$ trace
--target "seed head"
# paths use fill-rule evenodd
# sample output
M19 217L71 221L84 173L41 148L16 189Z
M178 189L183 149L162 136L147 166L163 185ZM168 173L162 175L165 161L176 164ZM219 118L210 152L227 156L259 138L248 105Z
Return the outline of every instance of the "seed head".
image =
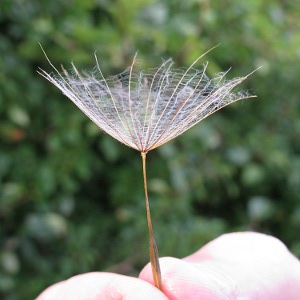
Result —
M105 78L100 68L96 54L96 68L90 73L79 72L73 63L70 73L63 68L60 73L47 58L54 70L51 74L41 69L39 73L57 87L70 99L101 129L119 141L132 148L145 153L156 148L181 134L208 116L230 103L243 99L254 97L245 92L233 91L235 87L245 80L249 75L228 80L224 78L228 72L218 74L215 78L210 79L206 74L208 62L199 70L193 67L203 55L193 62L189 68L174 68L172 59L165 60L158 68L150 70L140 70L136 63L136 55L131 66L122 73L111 77Z
M172 59L163 62L157 69L144 71L137 68L135 56L130 67L121 74L105 79L101 70L96 56L96 68L90 74L79 72L73 63L70 74L63 68L60 73L47 58L54 71L50 74L40 69L39 73L56 86L82 110L86 115L104 131L124 144L141 152L148 228L149 232L149 245L150 259L155 286L162 290L162 284L158 252L153 233L148 196L146 174L146 152L156 148L181 134L214 112L231 103L243 99L253 97L243 92L233 92L234 88L247 78L247 76L228 80L224 79L227 72L221 73L211 80L206 74L208 63L204 63L202 70L198 70L193 67L202 56L186 69L182 68L177 69L173 67Z

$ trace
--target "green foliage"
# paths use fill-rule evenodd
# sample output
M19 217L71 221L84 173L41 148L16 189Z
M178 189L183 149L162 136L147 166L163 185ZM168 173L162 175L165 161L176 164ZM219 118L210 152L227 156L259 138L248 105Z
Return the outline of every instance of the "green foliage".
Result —
M237 230L255 230L271 234L283 240L296 255L300 256L300 128L299 75L300 9L296 2L268 1L216 1L194 0L184 1L124 0L108 1L64 0L56 1L2 0L0 14L0 144L0 298L6 300L32 299L48 285L78 273L99 270L109 270L134 275L148 261L146 225L140 154L116 142L101 132L68 100L36 73L38 67L51 70L38 44L40 42L55 65L63 64L67 69L73 60L79 68L90 68L94 66L93 54L96 49L104 74L109 75L122 71L131 61L135 52L139 50L139 58L147 67L154 67L164 58L172 57L178 66L186 66L206 50L217 44L222 44L205 58L210 61L209 72L213 74L233 66L231 76L245 75L261 64L263 68L248 79L243 87L256 93L259 98L235 104L204 121L176 140L148 154L148 171L150 198L156 236L161 256L186 256L220 234ZM126 270L121 262L127 262Z

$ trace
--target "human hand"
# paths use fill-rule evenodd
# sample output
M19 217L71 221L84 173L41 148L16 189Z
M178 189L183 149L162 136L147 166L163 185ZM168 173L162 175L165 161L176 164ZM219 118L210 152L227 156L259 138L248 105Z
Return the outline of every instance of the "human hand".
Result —
M163 292L154 287L150 263L141 272L138 279L112 273L96 272L79 275L54 285L45 290L36 300L95 300L106 299L110 300L117 299L147 299L152 300L174 299L232 300L245 299L274 300L300 300L300 263L279 240L273 237L258 233L244 232L223 235L209 243L193 254L183 259L167 257L160 259L162 278Z

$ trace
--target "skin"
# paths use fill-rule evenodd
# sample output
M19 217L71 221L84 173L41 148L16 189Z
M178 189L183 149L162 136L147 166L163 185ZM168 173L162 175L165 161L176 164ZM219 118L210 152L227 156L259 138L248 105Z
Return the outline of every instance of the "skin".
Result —
M153 300L174 299L233 300L250 300L254 299L261 300L280 300L284 299L295 300L300 299L300 261L290 253L283 243L274 237L257 233L246 232L242 233L233 233L224 235L212 241L193 254L185 258L181 259L166 257L160 259L162 278L163 292L154 287L150 264L146 265L137 278L110 273L100 272L89 273L76 276L52 286L45 290L36 300L54 300L71 299L75 300L126 299L146 299Z

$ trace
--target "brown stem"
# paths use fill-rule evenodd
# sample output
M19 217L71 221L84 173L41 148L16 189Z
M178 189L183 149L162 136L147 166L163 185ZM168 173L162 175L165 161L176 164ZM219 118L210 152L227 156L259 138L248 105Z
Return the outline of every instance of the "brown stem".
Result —
M159 258L157 246L154 238L152 225L151 218L149 202L148 195L147 183L146 170L146 152L141 152L142 159L143 173L144 185L145 197L146 205L147 219L149 235L149 244L150 260L152 271L153 279L156 287L162 290L161 275L159 260Z

